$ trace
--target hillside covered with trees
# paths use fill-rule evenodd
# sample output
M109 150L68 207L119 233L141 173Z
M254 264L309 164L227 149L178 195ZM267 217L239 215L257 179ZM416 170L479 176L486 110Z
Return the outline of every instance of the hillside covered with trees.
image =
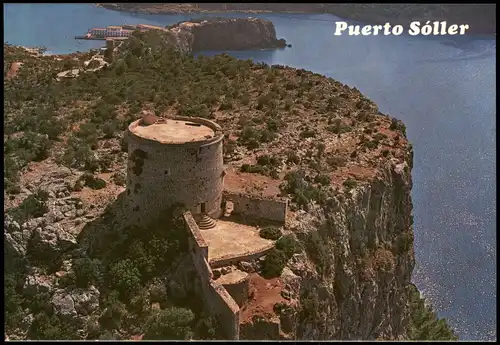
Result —
M11 339L131 339L140 335L143 339L220 339L217 323L200 309L200 302L185 293L178 283L166 286L162 279L180 274L184 267L176 258L187 249L175 214L157 222L172 229L167 234L152 225L147 230L108 223L112 213L108 209L94 221L117 231L85 248L76 233L75 239L45 232L53 223L48 217L56 200L64 200L62 208L68 208L59 219L76 228L87 227L81 200L68 197L108 190L124 184L123 170L126 160L126 144L122 137L127 125L147 109L161 116L176 114L214 119L223 126L227 139L224 147L228 162L235 161L241 170L283 181L282 192L291 198L293 210L307 210L311 202L327 206L330 195L348 190L364 180L348 174L347 161L354 161L370 172L389 157L399 157L406 148L405 129L402 123L379 112L375 104L364 97L357 90L312 72L239 60L224 54L210 57L182 54L167 42L160 32L136 33L109 57L110 64L93 72L86 71L84 64L96 51L65 56L41 56L4 43L4 101L4 213L8 219L4 224L5 260L5 305L6 333ZM445 321L440 321L412 291L412 318L410 339L456 339ZM41 180L47 174L46 167L62 167L81 176L74 182L63 181L64 190L45 190L25 181ZM314 244L303 246L325 271L331 265L321 248L321 237ZM328 137L341 138L346 145L327 155L325 143ZM72 69L80 69L78 78L57 78L58 73ZM238 156L257 156L256 150L265 150L265 155L259 154L254 164L242 163ZM413 239L406 236L394 251L411 249ZM278 162L287 162L294 171L282 171ZM91 213L101 207L89 206Z

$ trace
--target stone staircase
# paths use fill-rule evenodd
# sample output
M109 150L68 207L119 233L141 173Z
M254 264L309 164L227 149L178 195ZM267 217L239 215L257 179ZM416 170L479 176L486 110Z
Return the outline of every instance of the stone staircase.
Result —
M203 215L199 222L197 224L200 230L205 230L213 228L216 226L216 220L213 219L206 215Z

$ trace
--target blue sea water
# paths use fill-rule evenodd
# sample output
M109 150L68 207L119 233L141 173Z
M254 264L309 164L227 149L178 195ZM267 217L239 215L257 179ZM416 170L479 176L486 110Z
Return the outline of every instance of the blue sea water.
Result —
M416 267L413 280L442 316L447 318L463 340L496 340L496 167L495 147L496 37L467 36L458 39L399 36L378 36L362 37L334 36L335 21L340 19L332 15L290 14L252 15L272 20L279 35L294 46L288 49L228 52L235 57L306 69L332 77L359 90L378 104L382 112L403 120L407 127L407 134L414 147L413 191ZM112 25L144 23L158 25L166 25L196 17L192 15L142 15L110 11L87 4L6 4L4 8L4 42L27 46L45 45L51 53L69 53L103 46L100 41L76 41L73 36L85 34L89 28ZM247 16L240 14L222 14L226 16Z

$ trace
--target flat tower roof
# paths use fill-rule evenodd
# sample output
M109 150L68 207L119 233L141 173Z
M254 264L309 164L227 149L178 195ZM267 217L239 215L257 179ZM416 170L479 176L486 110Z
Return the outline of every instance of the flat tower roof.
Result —
M215 135L215 131L211 128L201 123L179 120L168 119L163 122L147 126L142 125L139 120L130 127L130 131L134 134L145 139L154 140L163 143L179 144L207 140L213 138Z

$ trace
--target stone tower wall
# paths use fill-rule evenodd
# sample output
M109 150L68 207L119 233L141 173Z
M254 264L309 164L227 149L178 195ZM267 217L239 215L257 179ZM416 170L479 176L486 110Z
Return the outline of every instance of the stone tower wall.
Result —
M223 189L223 155L222 142L223 136L218 125L205 119L179 117L175 120L183 120L207 125L215 131L215 136L208 140L178 144L169 144L143 138L134 134L130 129L137 125L138 121L131 124L127 132L128 150L127 183L127 206L131 223L143 223L155 218L165 212L174 204L183 203L195 217L201 212L201 204L205 202L208 215L215 218L219 216Z

